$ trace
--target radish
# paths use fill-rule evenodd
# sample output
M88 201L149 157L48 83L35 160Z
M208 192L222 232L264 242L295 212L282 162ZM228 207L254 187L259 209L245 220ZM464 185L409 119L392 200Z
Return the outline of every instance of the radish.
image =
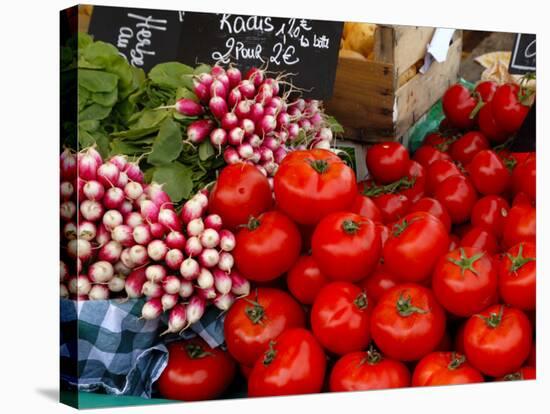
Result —
M195 94L199 99L202 102L207 102L210 96L209 90L208 86L198 81L194 80L193 81L193 90Z
M235 297L230 293L229 293L221 295L217 295L215 299L214 298L213 303L216 307L224 312L228 311L230 307L231 307L235 300Z
M123 217L121 213L117 210L109 210L103 215L102 222L103 224L107 230L112 230L116 227L122 224L123 224Z
M153 201L149 200L142 200L139 206L140 208L140 212L144 219L148 222L157 222L158 220L159 212L159 208Z
M65 239L70 240L76 239L77 237L77 228L74 222L68 222L64 224L62 232Z
M313 148L320 149L324 149L329 150L331 149L331 145L330 141L322 140L316 140L318 141L314 142Z
M278 164L276 162L272 161L267 161L262 164L262 166L266 171L269 177L270 176L274 176L278 168Z
M199 236L203 231L205 226L203 221L202 218L197 218L190 221L189 222L186 229L188 236Z
M130 248L126 248L121 252L120 261L128 268L132 269L137 266L136 265L131 259L130 254Z
M234 112L239 119L250 117L252 104L250 101L244 100L240 102L239 102L235 108ZM245 95L242 90L243 89L240 89L243 94L244 97Z
M226 73L223 73L216 76L215 77L216 80L222 83L225 89L225 91L228 91L230 88L230 81Z
M171 231L170 234L169 232L164 240L169 249L176 249L183 250L185 247L186 240L184 235L181 232L177 231Z
M60 216L63 220L68 221L72 219L75 216L76 212L76 206L74 202L72 201L64 201L60 206Z
M229 273L233 267L234 265L234 260L233 255L227 252L223 251L219 254L219 256L218 267L222 270Z
M274 160L274 156L273 152L270 148L263 146L259 148L260 154L260 160L265 162L268 161L272 161Z
M150 242L147 247L147 252L150 258L156 261L160 261L164 259L168 250L168 248L164 242L165 241L159 240L158 239Z
M318 134L319 136L322 140L331 141L333 138L333 134L331 129L326 127L322 128L321 128Z
M166 264L170 269L175 270L179 269L184 259L184 257L182 251L177 249L171 249L166 253L165 260Z
M214 279L212 273L207 269L203 267L200 271L199 275L197 279L197 283L200 288L205 289L210 288L214 286Z
M89 267L88 272L88 276L92 282L99 283L106 283L111 280L114 275L114 270L112 264L107 261L99 261L94 263Z
M171 310L169 315L168 322L168 328L160 336L170 333L177 333L183 330L185 327L187 319L186 316L186 308L184 304L176 304Z
M230 292L232 287L232 282L231 278L228 274L223 271L219 269L215 269L213 272L214 278L214 284L217 291L222 294L226 294Z
M160 283L166 276L166 270L164 266L157 264L153 264L155 265L149 265L145 270L145 275L147 279L148 280L155 283Z
M186 307L186 314L187 324L185 329L194 323L199 321L202 317L205 311L205 307L206 305L205 300L197 296L193 296L190 300L188 305Z
M125 200L125 196L123 190L117 187L111 187L106 191L104 196L102 200L104 206L109 209L118 209L122 204Z
M242 158L246 160L252 157L254 153L254 150L252 146L248 143L243 143L239 145L237 149L238 155Z
M256 165L256 167L263 175L267 177L268 175L267 171L260 165Z
M203 248L203 247L198 237L194 236L191 237L186 240L185 253L189 256L197 256L202 252Z
M84 200L80 205L80 212L85 220L94 222L99 220L102 216L104 211L103 206L99 202L90 200Z
M212 287L208 287L210 288L203 288L205 289L199 288L197 291L197 296L205 300L206 301L214 299L217 295L216 290Z
M118 179L115 184L118 187L122 189L124 189L127 184L129 181L129 179L126 173L122 171L119 173Z
M99 284L95 284L91 289L88 294L88 298L91 300L107 300L109 297L109 289L107 286Z
M188 223L192 220L201 217L203 213L204 209L200 202L197 200L190 199L183 206L181 210L180 216L184 224Z
M209 103L209 108L212 114L219 120L221 120L226 113L228 113L228 109L227 104L224 98L220 96L214 96L210 98Z
M108 162L103 164L98 168L96 173L97 177L96 179L105 187L110 187L116 185L118 181L120 172L116 165L112 163Z
M193 200L197 201L201 206L204 209L206 209L208 205L208 193L204 191L206 191L207 190L202 190L193 196L192 199Z
M126 196L127 197L132 200L134 200L140 197L143 193L143 188L141 184L137 182L131 181L124 186L124 192Z
M92 180L96 179L97 174L97 170L100 165L94 156L88 153L79 153L77 157L78 171L79 177L85 180Z
M167 228L171 230L175 230L181 228L181 222L176 212L170 209L166 208L161 208L158 214L158 222L162 224Z
M132 211L125 216L125 224L131 227L132 228L134 228L142 224L144 224L144 222L143 218L140 213L136 211Z
M60 174L62 179L67 180L71 180L75 178L77 173L77 158L73 152L67 148L63 152L60 156Z
M247 118L244 118L240 120L240 124L239 125L240 127L244 132L245 137L249 137L253 135L255 130L255 125L253 121L252 120Z
M236 146L240 145L243 141L245 136L245 131L240 127L235 127L229 131L228 138L228 143L231 145Z
M262 104L260 103L255 103L251 105L250 116L253 122L257 123L258 122L263 118L264 114L264 108Z
M273 153L274 157L274 161L278 164L280 164L287 154L288 153L285 147L281 146L280 147L276 149Z
M133 207L132 203L128 200L124 200L123 202L118 209L120 213L124 216L132 212L133 211Z
M235 113L231 112L228 112L222 117L221 122L221 126L224 130L228 131L238 126L239 120L239 119Z
M108 282L108 289L112 292L117 293L123 291L125 287L125 280L123 277L116 275Z
M71 294L76 295L78 292L78 281L76 276L73 276L68 279L67 284L68 290Z
M73 196L74 192L74 186L71 182L67 181L63 181L60 185L60 193L61 197L65 200L69 199Z
M68 298L69 296L69 292L65 284L64 283L60 283L60 297L63 298Z
M66 263L62 261L60 261L60 282L61 282L65 281L68 277L69 273L69 271L68 267Z
M149 223L149 227L150 231L152 237L157 239L162 238L165 234L167 229L161 224L159 223Z
M82 261L80 258L76 258L76 268L77 274L80 274L82 271L82 266L83 268Z
M203 266L207 268L212 268L218 264L219 260L219 253L214 249L210 248L206 248L200 253L199 258L199 263Z
M111 240L111 234L110 230L107 230L105 226L101 223L98 227L96 237L96 242L101 246L105 244Z
M258 88L257 93L255 99L257 103L261 103L263 105L267 102L268 102L273 98L274 94L274 93L273 89L269 83L262 83Z
M130 273L126 279L125 284L125 288L128 298L137 298L141 296L141 292L144 284L146 282L145 269L141 268L135 270Z
M255 96L256 92L256 89L255 84L246 79L240 82L238 86L239 90L244 98L247 99L251 99Z
M73 279L69 282L70 288L68 289L72 290L76 289L76 292L70 292L80 295L88 295L92 287L92 284L89 278L85 275L79 275Z
M95 145L93 146L88 148L82 152L80 153L84 153L90 156L95 159L98 166L98 168L101 164L102 166L103 160L99 152L95 149Z
M228 164L233 164L237 163L241 161L241 159L238 153L234 148L228 147L224 150L224 161Z
M115 165L119 170L119 171L124 172L126 169L128 164L128 160L126 156L124 155L114 155L114 156L110 158L109 162Z
M166 293L161 296L161 302L163 310L164 311L166 311L172 309L178 303L179 295L177 294L168 294Z
M102 261L106 261L113 264L118 262L120 258L123 249L121 244L117 241L111 240L102 246L99 250L98 255L98 259Z
M153 182L144 188L144 192L148 199L149 199L160 208L162 207L171 208L172 206L171 199L163 189L163 185Z
M227 97L227 102L230 108L235 108L237 104L242 101L243 97L242 93L241 92L238 87L233 87L230 91Z
M264 71L258 68L254 67L253 67L246 73L245 78L251 81L257 87L261 85L264 81L265 77L264 75Z
M127 175L129 179L136 182L143 183L143 173L137 163L128 163L126 168L124 171Z
M186 98L182 98L175 102L174 109L175 107L176 111L183 115L192 117L201 115L205 112L202 106L191 99Z
M214 229L213 228L209 228L204 230L200 236L200 242L203 247L208 248L213 248L217 247L220 241L220 236L218 232Z
M228 252L232 251L235 247L236 241L235 236L231 231L227 230L224 229L219 232L219 240L220 248L224 251Z
M134 244L133 233L133 229L127 225L117 225L111 232L111 238L116 241L120 243L125 247L129 247Z
M162 313L162 304L160 298L156 297L148 300L144 305L142 309L142 318L146 320L153 320L159 318Z
M303 130L307 132L311 130L313 127L311 123L308 119L302 119L298 124Z
M192 258L186 258L182 263L180 267L180 273L184 279L188 280L192 280L196 279L199 275L200 271L200 267L197 261Z
M295 123L290 123L287 128L287 131L289 135L289 139L292 141L299 137L300 129L299 125Z
M122 261L119 261L114 264L114 269L116 273L124 276L128 276L132 271L133 270L129 268L124 265Z
M91 258L92 251L92 247L89 241L81 239L75 239L69 241L67 246L69 255L74 258L79 258L84 261L85 261Z
M84 187L87 182L79 177L77 177L76 180L76 186L77 200L79 200L79 201L85 198L84 191Z
M130 256L130 260L137 266L141 266L147 263L148 261L148 250L144 247L146 246L139 245L135 245L130 248L129 254Z
M280 146L280 142L276 138L272 136L269 136L264 139L264 146L272 150L272 151L276 151Z
M203 142L207 138L211 131L214 127L214 123L210 120L205 119L201 119L193 122L187 127L187 135L188 141L194 144L199 144Z
M236 86L241 82L242 76L242 75L239 69L234 67L231 67L226 70L226 74L229 80L229 83L231 87L235 87Z
M256 134L254 134L248 139L248 143L254 148L259 148L263 142L262 138L258 137L260 136Z
M173 275L169 275L164 278L162 282L162 286L164 290L164 292L171 294L178 294L180 289L181 284L180 280L177 276Z
M243 277L236 271L232 271L230 275L232 281L232 285L231 292L235 295L239 297L248 295L250 291L250 284L248 280Z
M148 281L146 281L143 285L141 293L147 297L148 298L160 298L163 294L164 292L161 285L154 282Z
M227 133L224 129L220 128L215 128L210 134L210 140L213 146L218 147L221 151L221 147L227 143Z
M217 98L219 99L225 103L225 98L228 92L226 87L223 82L218 79L214 79L211 85L210 86L210 95L211 97L209 103L209 107L212 113L217 117L215 112L216 111L212 109L211 103L213 98Z
M289 126L291 122L291 119L289 114L285 112L282 112L278 114L276 119L277 121L277 123L280 127L285 128Z
M254 164L258 164L256 163L260 162L261 158L260 152L258 148L253 148L253 152L251 157L248 159Z
M186 280L182 280L179 293L180 297L185 298L183 299L190 297L193 293L194 289L193 284L191 281Z
M204 227L208 229L213 229L217 231L221 230L222 226L222 221L221 217L217 214L211 214L207 216L206 216L203 222L204 222Z
M285 144L288 140L289 136L288 132L284 130L283 130L273 135L278 139L278 140L281 144Z

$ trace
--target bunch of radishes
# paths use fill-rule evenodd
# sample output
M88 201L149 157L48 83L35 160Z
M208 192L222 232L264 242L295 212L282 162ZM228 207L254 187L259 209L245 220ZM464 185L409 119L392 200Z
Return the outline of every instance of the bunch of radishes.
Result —
M193 144L199 144L209 138L214 147L223 152L224 160L229 164L245 161L256 165L260 171L270 178L274 175L279 164L289 151L294 148L323 148L330 149L333 135L319 101L299 98L291 101L290 97L295 88L280 75L276 78L267 77L267 71L254 67L243 77L239 69L232 67L225 69L220 66L214 66L210 71L198 75L194 80L194 91L200 102L185 98L176 101L174 108L183 115L201 117L187 127L187 141ZM287 85L287 91L282 90Z
M175 211L173 203L158 183L145 184L139 165L130 162L123 156L115 156L104 162L95 148L89 148L76 154L66 149L61 155L61 209L62 229L61 296L83 300L100 300L116 297L138 298L144 295L147 299L142 311L143 319L158 318L165 311L170 311L168 332L177 332L199 320L209 302L222 310L228 310L237 295L248 294L249 283L233 270L233 257L230 253L235 246L235 236L223 227L221 217L213 214L207 215L208 195L206 190L198 193L183 205L180 215Z

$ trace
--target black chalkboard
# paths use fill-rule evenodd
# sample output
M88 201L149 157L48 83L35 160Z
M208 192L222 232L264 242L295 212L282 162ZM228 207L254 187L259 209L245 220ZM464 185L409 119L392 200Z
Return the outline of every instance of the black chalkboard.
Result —
M101 40L115 45L123 56L134 66L142 68L147 71L159 63L176 60L178 53L180 34L182 26L181 21L182 13L177 11L99 6L94 6L88 32L97 40Z
M520 33L516 35L509 67L509 73L514 74L523 74L532 72L536 72L536 34L522 34Z
M531 107L527 116L516 136L511 146L510 150L517 152L529 152L536 151L536 101Z

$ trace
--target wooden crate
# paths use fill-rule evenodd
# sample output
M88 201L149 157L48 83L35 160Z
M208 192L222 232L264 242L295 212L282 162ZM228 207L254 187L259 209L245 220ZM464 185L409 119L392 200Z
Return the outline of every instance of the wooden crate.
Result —
M427 27L381 25L377 27L375 36L374 59L366 61L349 58L339 58L333 96L326 103L327 112L335 117L346 129L346 138L366 142L378 142L384 140L398 140L443 94L447 87L456 81L459 67L462 47L462 32L457 30L454 35L445 62L439 63L434 61L428 71L424 74L416 73L411 79L410 76L421 63L426 52L426 48L431 39L435 29Z

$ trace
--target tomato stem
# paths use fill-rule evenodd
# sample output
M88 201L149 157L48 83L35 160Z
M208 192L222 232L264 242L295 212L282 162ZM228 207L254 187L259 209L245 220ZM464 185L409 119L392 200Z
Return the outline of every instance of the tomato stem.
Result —
M361 310L363 310L367 308L368 306L368 299L367 295L365 291L362 291L356 298L354 301L354 304Z
M460 252L460 258L459 260L452 258L447 258L448 261L454 264L460 268L461 272L461 277L464 277L465 272L468 271L472 272L474 275L478 276L478 271L473 267L476 261L482 258L485 253L483 252L475 254L470 257L466 255L464 248L461 247L459 250Z
M267 366L268 365L273 361L276 356L277 352L274 347L277 343L273 340L269 342L269 347L265 354L263 361L263 364Z
M201 346L197 344L190 343L185 345L185 349L190 359L199 359L213 354L209 352L203 350Z
M514 273L516 273L521 267L530 262L536 261L536 259L534 258L528 257L524 257L523 254L523 248L524 244L522 242L519 246L519 248L518 252L516 256L511 255L510 253L506 253L506 255L511 262L510 271Z
M373 345L371 345L366 353L366 356L360 361L359 365L363 365L363 364L367 363L370 365L375 365L379 363L382 359L382 355L375 349Z
M406 176L398 180L386 185L377 185L373 183L371 185L363 187L362 195L369 197L375 197L379 196L383 194L394 194L404 190L410 189L414 186L416 182L417 176L410 177Z
M504 305L502 305L499 310L498 314L493 312L490 313L488 317L487 317L483 315L475 315L484 320L488 327L493 328L497 328L502 320L504 309Z
M472 111L469 116L470 119L474 119L477 115L481 109L485 104L485 103L478 92L474 92L473 96L477 99L477 101L476 105Z
M345 233L348 234L352 235L357 233L361 226L361 223L359 223L355 221L350 219L347 219L342 222L342 228Z
M321 174L325 173L328 169L329 165L328 161L324 160L316 159L318 160L314 160L310 161L310 165L317 173Z
M254 324L263 324L263 321L267 318L265 314L265 310L263 306L258 302L258 292L256 288L255 300L245 298L244 300L252 305L245 308L245 313L250 320Z
M398 222L394 224L392 229L392 233L394 237L397 237L403 233L409 225L410 223L405 219L404 219L400 222Z
M407 317L415 313L421 314L425 314L429 312L429 310L423 309L412 305L412 298L409 294L406 298L403 291L401 293L396 303L396 309L400 316Z
M257 229L260 225L261 223L259 219L252 216L251 215L247 224L247 227L249 231L253 231Z
M452 354L451 361L448 365L448 369L450 370L454 370L459 368L466 361L466 357L464 355L454 352Z
M522 374L521 371L519 371L517 372L505 375L503 378L504 381L513 381L522 380L524 379Z

